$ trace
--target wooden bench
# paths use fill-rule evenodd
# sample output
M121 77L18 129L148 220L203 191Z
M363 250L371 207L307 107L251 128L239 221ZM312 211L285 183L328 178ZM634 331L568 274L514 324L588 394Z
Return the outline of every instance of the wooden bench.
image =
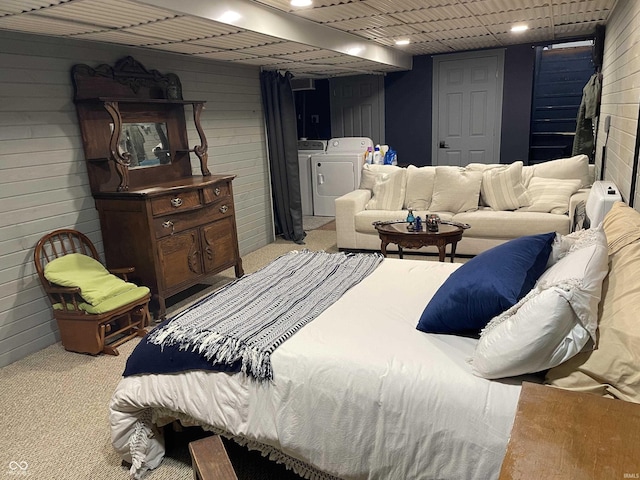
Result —
M223 443L219 435L214 435L196 441L190 442L188 446L192 461L194 480L238 480Z

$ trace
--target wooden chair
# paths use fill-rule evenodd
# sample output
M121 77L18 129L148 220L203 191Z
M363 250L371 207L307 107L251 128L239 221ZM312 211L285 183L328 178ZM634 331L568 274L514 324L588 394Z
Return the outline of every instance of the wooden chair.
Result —
M84 311L82 305L85 301L81 296L81 289L77 287L64 287L49 282L45 277L45 266L53 260L72 253L79 253L99 261L97 250L89 238L76 230L62 229L50 233L41 238L36 245L34 255L35 266L41 282L52 304L54 317L57 321L63 346L66 350L95 355L101 352L113 355L119 355L117 347L132 338L146 335L145 327L150 323L149 305L150 294L104 313L95 314ZM135 271L133 267L110 269L110 273L119 276L127 282L127 275Z

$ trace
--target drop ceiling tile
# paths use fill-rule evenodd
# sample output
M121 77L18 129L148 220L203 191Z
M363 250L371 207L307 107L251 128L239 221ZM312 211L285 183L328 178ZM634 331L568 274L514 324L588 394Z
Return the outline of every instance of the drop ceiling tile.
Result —
M69 0L2 0L0 7L0 12L13 14L27 12L67 2Z
M175 13L170 11L156 8L146 5L141 5L125 0L85 0L83 1L69 2L34 12L34 14L92 25L117 28L143 24L149 22L175 17Z
M151 48L156 50L193 55L210 52L215 50L210 47L206 47L186 42L180 42L176 43L164 43L147 45L147 48Z
M198 57L208 58L217 60L228 61L244 60L256 58L254 56L235 51L217 51L215 52L210 52L198 54Z
M233 33L238 33L241 29L231 26L215 22L197 18L189 17L179 17L137 26L125 29L127 32L154 37L159 37L169 41L191 41L216 36Z
M454 51L458 51L487 48L495 48L503 45L493 36L487 35L483 37L460 38L456 39L443 40L442 43Z
M144 46L162 43L162 38L147 37L139 35L136 35L121 31L115 30L111 31L106 31L76 35L72 36L79 39L121 44L135 46Z
M12 30L30 33L61 36L65 36L99 31L99 27L88 25L57 19L51 19L32 14L23 14L18 16L10 15L0 17L0 29Z

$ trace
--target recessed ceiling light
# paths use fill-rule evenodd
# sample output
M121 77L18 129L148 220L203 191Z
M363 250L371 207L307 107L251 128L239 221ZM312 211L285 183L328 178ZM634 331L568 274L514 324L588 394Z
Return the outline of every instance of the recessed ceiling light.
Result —
M410 41L409 39L398 39L400 40L396 40L395 43L396 45L401 46L407 45L411 42Z
M312 0L291 0L290 3L291 6L296 7L304 7L312 5Z
M231 23L241 18L241 16L238 12L230 10L228 10L223 13L218 19L218 21L225 23Z
M516 25L511 28L511 31L515 33L519 33L528 30L528 26L526 25Z

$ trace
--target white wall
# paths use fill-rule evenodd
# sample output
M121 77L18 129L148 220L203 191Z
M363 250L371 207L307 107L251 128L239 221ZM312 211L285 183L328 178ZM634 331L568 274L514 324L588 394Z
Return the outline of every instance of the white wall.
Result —
M273 242L273 233L267 160L258 68L228 64L145 50L0 31L0 367L54 343L59 339L56 325L34 269L32 258L34 245L41 236L55 229L70 227L86 233L103 253L99 222L89 187L82 144L74 103L70 72L74 64L83 63L94 67L103 62L112 65L121 58L130 54L149 69L175 73L181 78L184 99L207 100L201 119L209 145L209 167L212 173L238 175L233 184L241 255ZM189 133L190 145L201 144L192 124ZM191 163L199 169L198 159L194 156Z
M596 165L600 168L602 161L602 148L605 142L604 121L607 115L611 116L611 123L604 169L605 179L613 181L619 188L624 200L629 201L640 99L640 2L633 0L619 0L606 28L603 69L603 79L601 113L596 150ZM637 179L634 207L640 211L640 183Z

